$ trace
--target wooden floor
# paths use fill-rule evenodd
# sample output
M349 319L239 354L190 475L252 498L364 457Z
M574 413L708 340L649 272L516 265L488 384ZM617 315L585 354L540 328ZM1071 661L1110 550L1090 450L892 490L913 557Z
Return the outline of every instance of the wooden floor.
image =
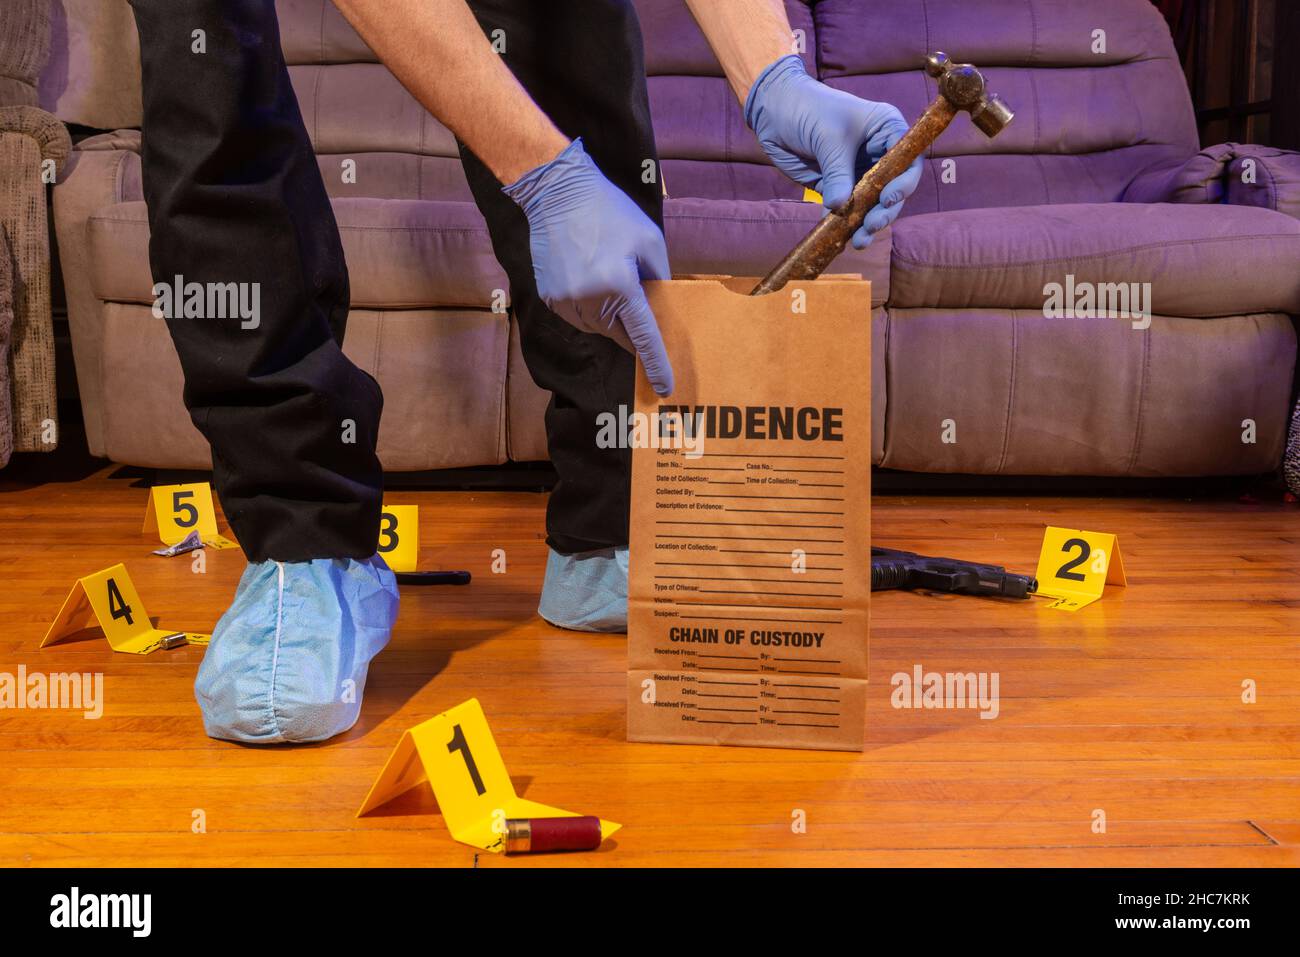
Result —
M351 733L324 746L256 749L206 739L191 692L201 649L138 657L112 654L102 639L36 649L74 578L125 561L151 614L165 627L209 631L229 601L244 561L238 551L209 552L207 574L191 574L189 559L157 559L141 529L145 486L110 469L38 484L29 470L0 476L0 671L103 671L107 705L100 721L61 711L0 710L0 865L18 865L722 865L1297 865L1300 860L1300 519L1295 505L1217 501L884 497L874 503L875 540L909 550L982 559L1032 572L1045 523L1119 533L1130 585L1076 614L968 598L890 593L873 604L867 749L861 754L629 744L624 739L624 639L558 632L534 614L544 559L543 495L519 493L397 493L389 501L421 504L424 567L472 569L470 588L406 588L393 642L372 667L362 720ZM597 853L508 860L452 842L425 787L360 820L353 814L403 730L472 696L480 699L518 789L528 798L621 821L625 827ZM1002 708L994 721L969 710L895 710L890 703L890 676L920 664L927 670L999 672ZM507 551L508 574L489 573L495 548ZM1242 682L1258 685L1258 703L1242 703ZM806 813L807 833L791 832L796 809ZM206 833L191 832L197 809L206 817Z

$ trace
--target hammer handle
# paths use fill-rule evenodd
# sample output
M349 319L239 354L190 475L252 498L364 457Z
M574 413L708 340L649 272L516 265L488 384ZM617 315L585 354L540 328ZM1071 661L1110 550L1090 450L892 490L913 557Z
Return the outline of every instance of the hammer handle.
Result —
M842 210L828 212L818 223L770 273L755 286L749 295L762 295L777 291L793 280L811 280L820 275L840 253L877 203L884 187L903 172L927 149L949 124L956 114L956 108L940 93L920 118L908 131L857 183L848 202Z

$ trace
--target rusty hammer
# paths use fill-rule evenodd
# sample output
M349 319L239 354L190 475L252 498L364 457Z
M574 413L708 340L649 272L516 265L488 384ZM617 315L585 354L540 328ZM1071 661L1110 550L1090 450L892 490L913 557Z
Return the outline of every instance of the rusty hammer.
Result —
M761 295L780 290L788 281L813 279L820 275L839 254L876 204L884 187L908 168L914 160L932 144L960 110L969 111L974 125L990 138L996 136L1014 117L1013 111L995 94L988 93L981 73L972 64L953 64L943 52L934 52L926 58L926 72L938 80L939 93L923 114L901 139L860 178L843 210L829 212L752 291L750 295Z

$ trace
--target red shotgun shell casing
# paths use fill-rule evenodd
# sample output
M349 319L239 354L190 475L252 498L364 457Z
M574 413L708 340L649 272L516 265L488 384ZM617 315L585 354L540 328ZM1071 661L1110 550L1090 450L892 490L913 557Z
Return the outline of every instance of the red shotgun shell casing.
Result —
M507 854L522 853L533 853L566 850L590 850L599 846L602 839L600 819L593 816L517 819L506 819L505 850Z

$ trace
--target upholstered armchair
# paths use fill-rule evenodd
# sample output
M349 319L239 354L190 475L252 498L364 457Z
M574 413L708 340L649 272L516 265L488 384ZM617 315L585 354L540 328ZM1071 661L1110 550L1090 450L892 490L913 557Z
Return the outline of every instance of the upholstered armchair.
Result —
M11 451L52 451L57 443L57 410L54 374L54 341L51 316L51 270L46 187L53 182L72 148L64 125L36 106L36 79L49 53L49 27L48 0L5 0L0 6L0 274L0 400L0 465L6 464Z

